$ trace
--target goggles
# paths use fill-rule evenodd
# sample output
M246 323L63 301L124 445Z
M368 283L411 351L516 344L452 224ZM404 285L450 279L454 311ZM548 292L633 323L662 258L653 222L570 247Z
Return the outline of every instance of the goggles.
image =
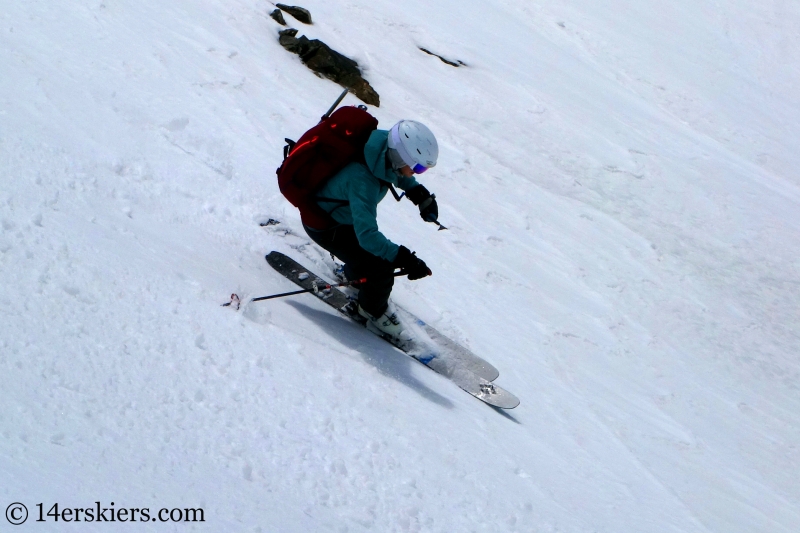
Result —
M416 174L421 174L425 172L428 168L421 164L417 164L412 167L413 172Z

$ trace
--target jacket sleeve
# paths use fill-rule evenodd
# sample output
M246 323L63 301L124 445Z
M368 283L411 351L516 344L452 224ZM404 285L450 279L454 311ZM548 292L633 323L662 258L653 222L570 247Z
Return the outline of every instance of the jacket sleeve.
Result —
M402 190L407 191L412 188L419 184L414 177L409 177L399 176L397 182L398 180L398 187Z
M360 246L368 252L391 262L396 258L399 246L388 239L379 231L377 221L377 205L380 199L380 182L372 176L365 173L352 180L349 185L348 196L354 229Z

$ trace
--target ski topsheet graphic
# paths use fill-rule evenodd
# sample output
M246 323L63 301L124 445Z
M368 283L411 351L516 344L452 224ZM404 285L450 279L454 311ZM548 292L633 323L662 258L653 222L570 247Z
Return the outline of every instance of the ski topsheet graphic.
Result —
M411 334L411 338L395 339L383 336L379 331L366 327L372 331L431 369L447 377L468 393L493 406L510 410L519 404L519 400L509 392L492 383L499 375L498 369L410 313L398 307L401 320ZM274 269L299 286L312 292L323 301L344 315L363 325L365 321L360 316L349 313L347 307L351 300L342 292L335 288L329 287L329 283L284 254L274 251L266 256L266 260Z

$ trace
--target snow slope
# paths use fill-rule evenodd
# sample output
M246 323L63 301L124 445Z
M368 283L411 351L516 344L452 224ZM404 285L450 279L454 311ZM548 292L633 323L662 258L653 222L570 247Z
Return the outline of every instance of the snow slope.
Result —
M510 2L306 1L316 25L295 27L358 60L383 102L374 112L385 128L402 117L424 121L440 139L440 165L420 178L437 196L446 233L421 222L411 203L383 202L379 225L390 238L415 250L434 269L433 278L398 282L393 298L499 367L501 383L523 401L505 417L308 297L246 305L239 313L220 306L234 292L251 297L292 289L262 258L277 249L322 270L326 255L307 241L295 210L280 196L274 177L285 137L299 137L335 99L340 88L313 75L279 44L271 4L255 0L3 2L0 17L0 509L13 502L78 507L203 507L205 524L34 524L20 527L42 530L244 531L794 532L800 530L800 396L798 389L800 341L800 154L795 147L800 134L800 8L795 4L680 0L657 6L627 0ZM455 69L418 50L419 45L469 66Z

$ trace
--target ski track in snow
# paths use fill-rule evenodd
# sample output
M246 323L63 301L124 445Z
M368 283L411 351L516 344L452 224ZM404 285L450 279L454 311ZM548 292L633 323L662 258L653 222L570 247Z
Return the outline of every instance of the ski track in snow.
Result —
M532 4L498 0L481 3L306 2L316 24L293 26L357 60L383 102L374 112L384 128L402 117L423 120L441 140L440 165L419 179L437 195L446 232L421 222L412 204L385 199L378 219L384 234L416 251L434 270L433 278L395 284L394 300L501 369L497 383L521 397L521 407L502 415L309 297L249 304L249 298L294 289L263 261L270 249L286 253L324 275L331 260L304 235L297 213L280 195L274 177L285 137L296 138L316 121L340 91L279 46L271 4L240 0L134 4L78 1L65 6L31 0L0 9L0 433L0 502L88 507L99 501L119 507L203 507L206 524L137 524L144 531L248 531L793 532L800 529L798 379L800 375L800 183L798 179L800 10L788 2L757 5L681 1L662 6L553 1ZM123 530L134 525L58 523L58 531ZM467 67L451 68L418 47L464 61ZM233 291L243 298L239 313L221 306ZM269 217L282 223L260 228Z

